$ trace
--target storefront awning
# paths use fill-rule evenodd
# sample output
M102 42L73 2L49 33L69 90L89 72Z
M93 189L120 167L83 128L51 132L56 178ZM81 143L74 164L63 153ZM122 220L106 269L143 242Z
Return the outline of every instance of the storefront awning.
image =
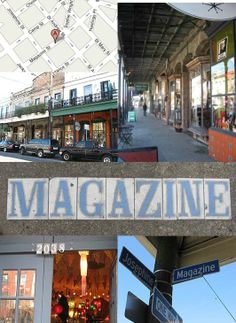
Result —
M60 108L52 111L52 115L53 117L60 116L72 115L79 114L94 112L98 112L108 110L113 110L117 109L117 100L113 100L113 101L98 103L82 106L73 106L64 108Z

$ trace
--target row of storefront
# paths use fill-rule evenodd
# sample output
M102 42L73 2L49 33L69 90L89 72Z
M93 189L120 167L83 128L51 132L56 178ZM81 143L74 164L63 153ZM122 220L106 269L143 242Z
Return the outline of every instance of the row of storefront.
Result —
M194 53L189 53L180 61L176 60L170 63L162 74L157 76L156 80L149 85L149 91L145 95L153 98L153 106L150 101L150 107L151 111L160 110L162 117L167 123L175 126L180 123L182 129L190 131L200 139L208 142L208 128L214 127L229 131L236 132L235 111L236 113L235 88L235 21L214 29L208 30L208 39L203 38Z
M51 118L52 126L52 138L58 140L61 146L72 146L79 141L84 140L94 140L98 145L109 148L112 146L116 146L117 142L117 118L116 103L110 106L111 109L107 111L94 112L75 115L69 115ZM49 133L49 117L38 120L34 120L23 122L18 122L8 128L8 131L3 136L20 143L36 138L47 138Z
M118 127L117 116L117 88L116 90L117 75L113 73L106 73L90 76L86 75L81 77L78 73L67 74L64 76L58 76L59 81L51 84L52 88L48 89L50 77L49 73L44 73L36 78L33 82L32 90L29 95L22 90L19 94L15 93L12 98L8 107L1 109L0 126L1 138L6 138L11 139L19 143L23 143L35 138L52 138L58 140L61 146L72 146L81 140L93 140L100 146L109 148L117 146ZM39 110L39 105L27 106L28 99L32 100L32 91L35 96L51 98L51 101L46 101ZM56 91L58 96L59 87L61 91L60 99L54 97L50 94Z

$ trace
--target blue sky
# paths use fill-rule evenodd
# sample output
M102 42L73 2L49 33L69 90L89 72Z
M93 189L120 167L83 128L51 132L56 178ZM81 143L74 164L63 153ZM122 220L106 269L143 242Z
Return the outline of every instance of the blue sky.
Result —
M172 305L176 311L182 318L184 323L232 323L234 321L213 293L203 278L193 280L175 285L173 291L173 303ZM149 290L127 269L123 265L119 263L118 268L118 323L128 323L130 321L124 317L125 308L128 290L129 291L148 304L149 298ZM205 277L232 313L235 318L236 316L236 304L235 300L236 282L236 263L221 267L220 273L208 275ZM123 246L124 246L130 251L153 272L154 264L154 259L140 243L135 237L120 236L118 240L118 259Z

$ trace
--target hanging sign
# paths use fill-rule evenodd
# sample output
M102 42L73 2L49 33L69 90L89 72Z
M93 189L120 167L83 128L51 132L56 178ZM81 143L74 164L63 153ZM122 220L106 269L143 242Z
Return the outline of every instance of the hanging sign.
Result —
M231 20L235 18L236 18L236 3L210 3L204 2L206 3L168 3L168 5L185 14L198 18L206 20L213 20L217 21L224 20Z

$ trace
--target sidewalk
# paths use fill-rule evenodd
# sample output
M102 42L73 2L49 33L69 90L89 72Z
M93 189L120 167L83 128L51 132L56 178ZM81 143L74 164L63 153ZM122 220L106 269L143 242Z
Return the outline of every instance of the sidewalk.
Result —
M136 108L135 111L137 115L137 122L128 123L134 125L133 134L133 140L132 145L128 145L124 146L120 145L120 148L131 148L153 146L158 146L159 162L210 162L215 161L208 156L208 147L205 145L195 140L190 136L186 134L182 133L177 133L173 127L164 125L162 120L158 119L153 115L148 112L146 117L143 116L143 108Z

